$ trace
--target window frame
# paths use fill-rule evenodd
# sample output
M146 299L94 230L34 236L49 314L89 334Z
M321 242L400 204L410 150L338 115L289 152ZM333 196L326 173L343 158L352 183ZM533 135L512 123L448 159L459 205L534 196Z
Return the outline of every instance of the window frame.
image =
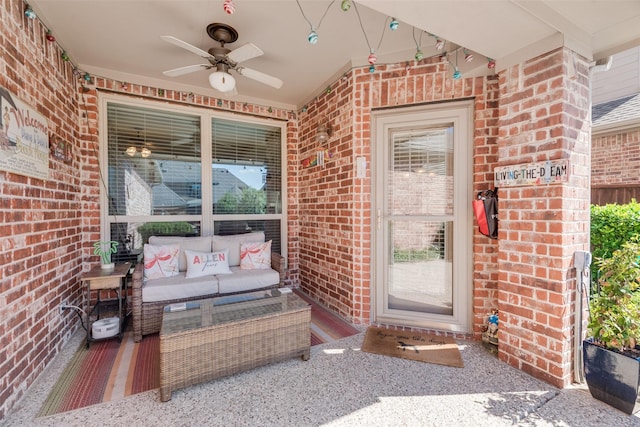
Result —
M213 236L216 221L258 220L280 220L281 255L287 260L287 238L288 234L287 213L287 154L286 133L287 121L208 109L203 107L169 104L165 102L133 98L112 94L98 93L99 114L98 122L100 148L99 148L100 194L100 237L102 241L111 240L111 225L115 223L130 223L178 221L200 222L200 232L202 236ZM141 216L111 215L108 208L109 204L108 195L109 181L107 107L110 102L135 107L148 108L161 111L188 114L200 117L201 155L201 185L203 189L212 187L212 131L211 124L213 119L219 119L280 128L281 144L281 177L281 212L268 214L214 214L212 208L206 210L205 206L213 206L213 191L201 191L202 210L200 214L188 215L145 215Z

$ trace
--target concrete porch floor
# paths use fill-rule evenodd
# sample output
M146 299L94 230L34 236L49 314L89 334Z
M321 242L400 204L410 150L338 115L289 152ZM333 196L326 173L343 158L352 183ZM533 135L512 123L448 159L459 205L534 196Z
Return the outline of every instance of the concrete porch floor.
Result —
M381 356L360 351L365 331L355 336L312 347L311 359L306 362L295 359L174 392L171 401L160 403L158 390L153 390L118 400L44 418L34 418L58 377L84 338L79 330L63 350L1 424L5 426L294 426L574 426L640 426L640 417L627 415L591 397L585 385L559 390L501 362L478 342L459 341L465 368L455 368Z

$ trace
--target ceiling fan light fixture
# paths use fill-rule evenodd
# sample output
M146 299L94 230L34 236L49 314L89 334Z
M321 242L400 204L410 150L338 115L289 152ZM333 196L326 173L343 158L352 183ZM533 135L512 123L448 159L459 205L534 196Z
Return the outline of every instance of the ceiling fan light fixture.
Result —
M228 92L232 91L235 87L236 82L234 77L229 74L229 73L221 71L216 71L210 74L209 79L210 85L215 89L221 92Z
M151 154L151 150L148 148L145 147L141 149L141 157L146 158L150 156Z
M136 152L137 152L136 147L132 146L129 146L125 151L125 152L127 155L132 157L135 156Z

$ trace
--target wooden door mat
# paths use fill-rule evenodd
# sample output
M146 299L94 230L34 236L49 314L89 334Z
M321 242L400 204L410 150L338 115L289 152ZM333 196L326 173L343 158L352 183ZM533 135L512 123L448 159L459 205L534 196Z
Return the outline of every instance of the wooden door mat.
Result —
M374 327L368 327L362 347L362 351L423 362L456 367L464 367L463 361L457 345L453 338L417 332L391 330Z

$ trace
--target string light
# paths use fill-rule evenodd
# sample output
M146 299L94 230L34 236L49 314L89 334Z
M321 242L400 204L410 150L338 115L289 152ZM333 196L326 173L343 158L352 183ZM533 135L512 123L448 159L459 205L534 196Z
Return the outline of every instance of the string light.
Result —
M225 0L223 4L223 9L228 15L232 15L235 11L235 6L233 2L233 0Z
M24 12L25 16L30 19L35 19L37 16L35 12L33 10L30 5L27 4Z
M468 50L465 47L463 50L465 62L472 62L474 58L472 53Z
M335 0L331 1L318 23L318 24L315 28L304 12L299 0L296 0L298 6L304 19L306 20L310 27L310 32L307 37L308 42L311 44L317 44L319 38L317 32L319 29L322 22L327 14L329 9L335 2Z
M362 21L358 8L357 3L354 3L354 8L356 12L360 26L362 30L366 42L369 48L370 53L368 57L368 61L370 65L369 70L370 74L371 73L375 72L375 65L374 65L377 61L377 57L375 53L380 47L382 42L387 25L386 23L389 18L385 19L385 24L377 47L376 49L372 48L365 30ZM393 20L396 18L390 18Z
M351 3L350 0L342 0L341 5L341 10L345 12L349 11L351 7Z
M462 75L458 68L458 51L460 50L456 50L455 53L455 64L454 68L453 79L457 80L461 78L462 76Z
M43 21L39 19L36 13L28 3L25 3L24 15L29 19L37 19L42 27L46 30L45 39L49 42L56 43L60 51L60 58L65 62L70 62L71 64L73 76L78 79L82 78L85 82L90 83L92 82L92 78L90 74L85 72L81 72L75 64L71 60L69 55L57 41L51 30L47 28ZM86 93L89 89L82 85L82 90Z
M441 50L443 49L445 45L445 41L434 35L434 36L436 40L435 46L437 50Z
M494 69L496 65L496 64L495 60L491 58L487 58L488 62L487 67L490 69Z
M415 60L418 61L422 60L424 57L424 55L421 49L421 45L422 37L424 31L420 31L420 35L417 41L416 39L415 32L416 28L414 26L412 32L414 43L415 41L416 47L416 52L414 56Z
M392 18L390 22L389 27L392 31L396 31L397 30L399 26L399 22L395 19L397 18Z
M368 60L369 64L374 65L377 61L377 57L373 51L372 50L368 58Z

